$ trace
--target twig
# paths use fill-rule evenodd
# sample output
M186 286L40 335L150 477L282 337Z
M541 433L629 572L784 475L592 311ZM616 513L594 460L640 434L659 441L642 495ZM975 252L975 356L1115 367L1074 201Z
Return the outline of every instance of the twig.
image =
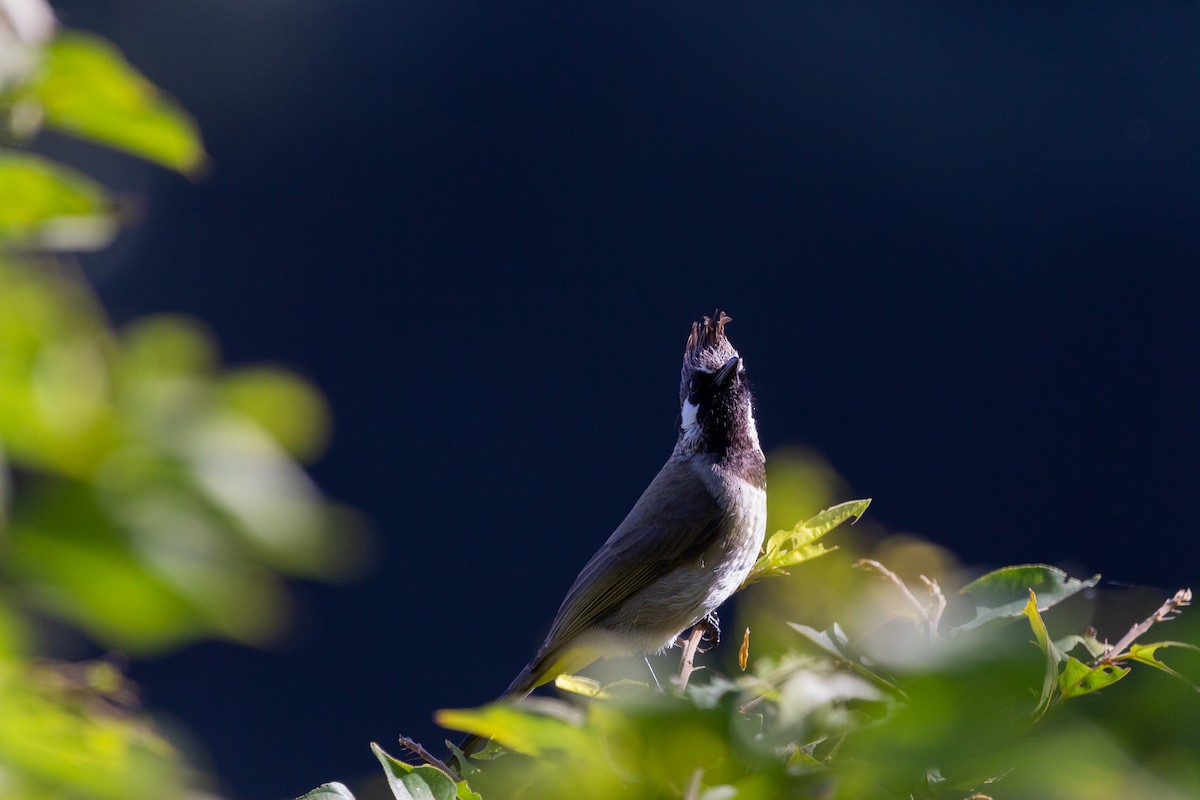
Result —
M410 738L405 736L399 736L399 742L401 746L417 755L428 764L443 772L454 780L458 780L454 772L442 761L427 751L421 744Z
M875 559L860 559L853 566L876 572L893 583L908 600L917 611L921 619L928 628L931 639L936 639L938 635L938 626L946 605L946 600L936 581L930 579L923 575L919 576L933 596L933 608L932 612L915 597L902 579L891 570Z
M698 767L694 771L691 776L683 796L683 800L698 800L703 773L703 769Z
M1191 589L1186 588L1180 590L1172 597L1166 601L1152 615L1142 622L1134 625L1113 647L1107 649L1103 655L1096 660L1093 664L1110 663L1125 656L1125 650L1138 638L1149 630L1155 623L1168 621L1184 607L1190 604L1192 597Z
M871 559L860 559L853 566L877 572L883 577L891 581L911 603L917 610L923 620L928 620L929 615L926 609L914 596L903 581L895 573L878 561Z
M931 579L921 574L920 578L927 588L934 600L934 607L928 618L929 627L931 639L937 638L941 618L947 606L947 601L941 590L939 585L936 579Z
M749 700L738 707L738 712L741 714L745 714L752 710L766 700L765 695L759 695Z
M694 657L706 632L706 628L701 624L696 624L683 647L679 680L679 687L681 691L685 689L692 673L697 670L704 668L694 666Z

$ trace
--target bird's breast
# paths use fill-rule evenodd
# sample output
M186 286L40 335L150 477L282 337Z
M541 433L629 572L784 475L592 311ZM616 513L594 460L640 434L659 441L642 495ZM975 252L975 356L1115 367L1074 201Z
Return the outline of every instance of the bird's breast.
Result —
M704 566L714 571L712 594L715 601L713 608L728 599L741 585L757 558L764 540L766 523L766 491L739 478L726 483L725 505L729 519L728 533L707 550L703 557L713 563Z

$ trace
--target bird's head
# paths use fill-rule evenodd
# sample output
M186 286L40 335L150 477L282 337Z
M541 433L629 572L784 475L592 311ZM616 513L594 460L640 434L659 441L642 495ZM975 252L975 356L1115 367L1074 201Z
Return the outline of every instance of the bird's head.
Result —
M728 450L760 449L753 414L751 391L746 379L744 362L725 335L725 327L732 319L718 310L712 318L704 317L702 322L694 323L684 352L680 390L679 441L677 447L690 451L711 452L723 456Z

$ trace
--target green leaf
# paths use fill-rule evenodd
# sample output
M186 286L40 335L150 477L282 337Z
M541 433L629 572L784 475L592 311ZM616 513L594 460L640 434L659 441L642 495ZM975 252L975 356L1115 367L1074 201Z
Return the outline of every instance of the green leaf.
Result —
M387 754L373 741L370 746L384 769L389 786L397 800L454 800L457 794L457 787L452 779L437 769L427 765L417 766L409 765Z
M60 250L94 250L106 246L115 235L117 227L113 206L105 190L98 184L80 173L34 155L6 152L0 154L0 246Z
M1071 634L1053 642L1060 653L1065 654L1078 647L1082 647L1092 659L1098 659L1106 653L1106 645L1098 639L1092 633L1085 635Z
M556 676L554 683L558 689L591 698L606 698L610 695L604 691L599 681L589 677L564 673Z
M848 637L837 623L825 631L818 631L811 627L796 623L789 622L788 626L806 638L828 654L838 659L857 661L859 657L850 646Z
M20 503L12 523L7 561L32 604L77 624L107 645L135 653L167 647L205 626L192 607L168 582L148 568L127 545L125 532L116 524L94 492L84 485L57 485L34 494Z
M460 781L456 784L457 792L456 796L457 800L484 800L481 794L472 790L469 786L466 781Z
M1058 686L1063 700L1079 696L1102 689L1114 683L1127 675L1131 669L1110 664L1103 664L1093 667L1086 664L1071 656L1067 656L1064 665L1062 673L1059 677Z
M454 742L448 739L443 741L451 754L450 763L457 762L456 770L461 777L465 778L469 778L480 771L472 762L471 758ZM478 751L473 755L479 756ZM489 741L488 745L493 744Z
M67 270L47 269L44 262L32 260L18 263L0 258L0 444L14 464L79 476L94 474L120 434L111 403L107 370L113 341L95 297L80 282L69 279Z
M0 795L15 800L30 798L76 798L94 800L156 800L186 796L187 769L180 754L155 731L149 719L125 706L120 699L133 691L124 681L111 696L96 693L88 684L89 665L45 661L36 664L0 657L0 756L5 784Z
M280 578L248 560L248 555L221 542L234 532L222 530L222 519L207 514L188 493L166 486L167 476L149 473L125 478L130 485L100 489L80 482L56 481L35 492L29 491L14 509L7 560L31 602L82 627L109 646L138 654L159 650L201 635L226 637L247 642L264 642L277 628L287 607Z
M858 520L872 502L869 498L838 504L801 523L796 524L793 529L774 533L765 544L763 553L753 566L742 584L743 588L765 577L788 574L787 568L829 553L837 548L820 545L817 540L849 519Z
M219 358L217 345L210 331L196 320L185 316L173 314L155 314L138 318L124 327L121 332L120 365L123 380L134 384L149 381L169 380L174 381L184 378L207 378L215 372Z
M878 673L874 664L868 661L852 647L846 634L836 622L827 631L819 631L801 624L789 622L788 626L814 644L830 656L849 665L852 670L895 695L903 697L903 692L892 682Z
M261 427L292 455L306 461L314 459L321 454L327 443L329 432L329 412L324 398L316 388L293 373L274 367L255 367L233 371L223 378L220 384L221 395L232 409L248 417Z
M355 800L354 796L347 787L340 783L336 782L323 784L300 797L295 800Z
M541 709L558 708L560 713L541 713L504 702L498 702L474 709L449 709L437 711L435 718L439 725L448 728L476 734L495 741L512 750L535 756L554 750L574 750L585 746L586 734L565 718L570 707L564 704L556 705L546 702L538 704Z
M986 574L962 588L961 593L972 595L976 603L975 618L951 630L951 634L961 633L991 622L1027 616L1026 609L1029 591L1036 594L1039 611L1044 611L1083 590L1096 585L1100 577L1096 575L1087 580L1072 579L1063 570L1047 565L1030 564L1002 568Z
M1049 707L1057 684L1060 655L1050 640L1048 631L1038 609L1038 601L1035 593L1032 589L1028 590L1028 599L1022 612L1028 619L1039 647L1043 652L1045 658L1042 690L1036 707L1033 712L1035 719L1041 717Z
M64 32L46 47L43 65L30 85L32 95L43 107L47 124L65 132L128 152L184 173L195 174L203 167L206 157L196 124L191 117L130 65L113 45L98 37L77 32Z
M1200 686L1166 664L1157 657L1156 652L1160 649L1171 647L1180 647L1200 652L1200 647L1189 643L1173 641L1164 641L1145 645L1132 644L1126 658L1154 667L1174 677L1188 685L1196 691L1200 691Z

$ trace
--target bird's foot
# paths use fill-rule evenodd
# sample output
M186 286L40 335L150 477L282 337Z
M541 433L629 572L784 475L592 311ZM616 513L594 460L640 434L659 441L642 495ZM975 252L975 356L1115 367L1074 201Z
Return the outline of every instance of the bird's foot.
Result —
M716 647L720 641L720 630L719 619L716 611L712 611L695 626L704 630L700 645L697 652L702 653L707 653Z

